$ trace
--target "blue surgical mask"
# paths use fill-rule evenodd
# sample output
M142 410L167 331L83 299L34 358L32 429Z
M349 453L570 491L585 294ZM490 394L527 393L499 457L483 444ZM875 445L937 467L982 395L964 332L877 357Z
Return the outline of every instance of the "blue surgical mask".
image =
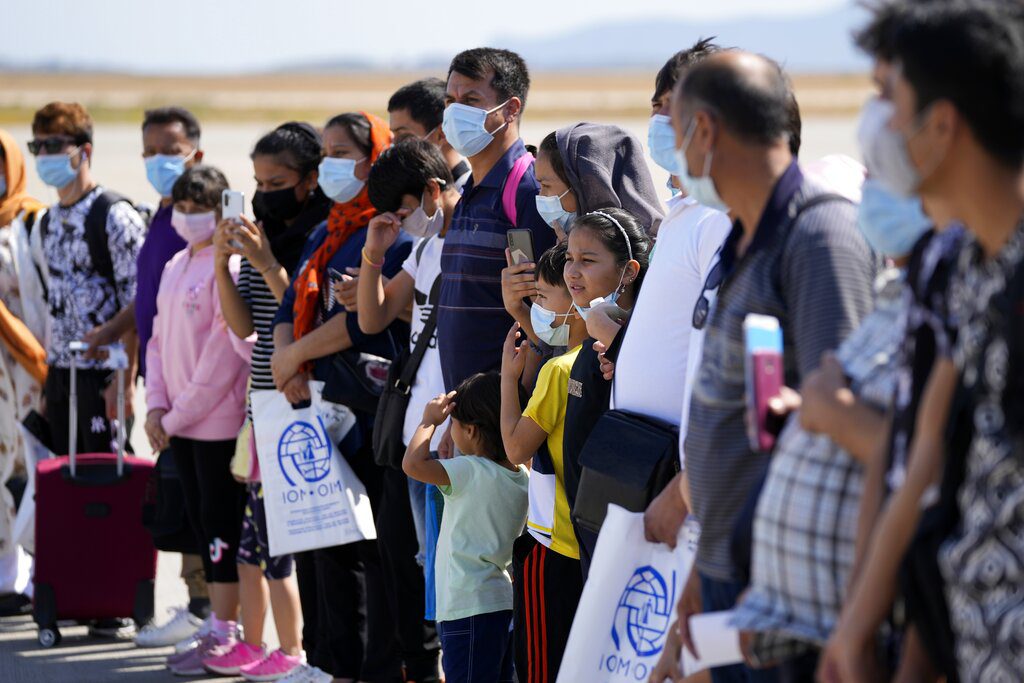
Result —
M507 100L501 104L489 110L456 103L450 104L444 111L442 125L442 129L447 140L460 155L471 158L479 153L489 145L494 138L494 135L507 126L507 121L492 132L487 131L485 125L487 116L508 104Z
M675 142L675 133L669 116L656 114L649 119L648 138L648 147L651 158L659 166L673 175L679 176L684 173L679 167L675 153L676 149Z
M341 158L324 157L319 166L318 183L327 196L338 203L345 203L356 197L365 185L365 181L356 178L355 173L356 165L365 159L356 160Z
M675 155L680 172L677 176L688 196L703 206L723 212L729 211L727 205L721 200L710 173L713 157L713 150L706 155L702 177L694 177L690 174L685 154L694 136L696 129L696 118L691 123L682 147L676 150Z
M546 309L535 302L531 307L531 324L535 333L540 340L551 346L567 346L569 341L570 328L567 317L571 313L558 314ZM552 326L559 317L563 317L563 324L556 327Z
M895 112L895 106L892 102L875 97L864 106L858 128L858 139L868 172L884 184L893 193L902 197L909 197L913 195L922 182L921 176L911 160L907 146L907 140L901 132L890 128L889 123Z
M536 205L538 212L544 221L550 226L556 222L563 231L568 232L569 225L576 216L576 212L565 211L560 200L571 190L569 189L557 196L536 196Z
M923 212L920 201L917 197L905 198L891 192L881 180L871 178L864 182L858 214L858 225L870 246L880 254L891 257L900 257L910 254L915 244L932 226L932 222Z
M0 176L0 197L6 196L7 191L7 182L5 176Z
M671 175L666 182L666 186L670 191L671 195L673 198L679 195L681 191L674 183ZM653 248L652 251L653 254Z
M36 156L36 169L41 180L49 186L60 189L65 187L72 183L78 175L78 171L71 166L71 155L78 152L66 154L44 155Z
M184 156L158 154L148 157L144 160L147 179L161 197L170 197L174 183L185 172L185 163L194 156L195 150L191 154Z

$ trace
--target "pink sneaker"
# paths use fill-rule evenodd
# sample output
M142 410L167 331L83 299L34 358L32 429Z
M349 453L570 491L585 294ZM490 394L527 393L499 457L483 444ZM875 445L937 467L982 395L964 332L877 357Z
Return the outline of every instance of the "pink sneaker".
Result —
M206 670L218 674L234 676L238 675L241 669L248 665L260 662L267 655L262 647L254 647L242 641L236 641L230 649L222 653L215 650L202 663Z
M304 664L305 659L303 655L295 656L289 655L279 649L268 655L260 661L241 667L240 672L243 678L248 681L276 681L286 676Z
M207 674L202 662L214 655L218 648L230 649L235 642L234 633L224 636L218 636L212 633L204 636L197 647L181 655L173 655L168 658L168 667L173 674L179 676L195 676Z

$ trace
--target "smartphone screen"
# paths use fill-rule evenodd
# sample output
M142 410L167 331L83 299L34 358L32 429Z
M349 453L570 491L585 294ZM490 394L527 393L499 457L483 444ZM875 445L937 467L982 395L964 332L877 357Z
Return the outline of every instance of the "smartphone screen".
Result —
M745 370L747 409L747 428L749 441L752 449L761 452L770 452L774 446L775 436L767 427L769 413L768 401L779 393L784 383L783 340L781 328L777 318L749 313L743 323L746 350L745 359Z
M532 231L525 229L512 229L507 232L508 244L513 264L516 265L527 262L532 263L535 259L533 244Z

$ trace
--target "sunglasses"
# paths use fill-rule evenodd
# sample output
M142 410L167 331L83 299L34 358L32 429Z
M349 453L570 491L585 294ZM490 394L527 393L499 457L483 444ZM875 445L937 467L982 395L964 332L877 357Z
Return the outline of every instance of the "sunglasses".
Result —
M695 305L692 318L692 325L695 330L702 330L705 326L710 315L711 302L707 293L717 290L725 279L728 273L726 268L723 264L721 258L721 248L717 254L718 259L706 279L700 297Z
M67 145L76 143L76 139L69 136L58 135L39 139L34 139L28 142L27 146L30 152L33 156L37 156L41 153L52 155L62 152Z

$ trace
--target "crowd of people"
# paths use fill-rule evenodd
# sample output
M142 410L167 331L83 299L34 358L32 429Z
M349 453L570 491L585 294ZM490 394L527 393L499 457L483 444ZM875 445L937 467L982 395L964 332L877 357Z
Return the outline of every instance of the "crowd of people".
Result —
M199 121L180 106L149 110L140 128L144 171L160 199L155 212L145 212L92 177L93 123L81 104L53 101L34 114L29 152L59 201L48 207L26 194L26 162L11 135L0 133L0 477L17 478L24 432L17 424L35 411L45 416L54 453L108 451L117 391L96 350L120 340L132 360L124 391L145 383L144 430L163 470L180 483L186 517L200 552L181 561L191 600L164 623L144 625L135 637L141 647L176 646L167 667L182 677L214 672L259 681L554 682L593 560L599 532L580 517L586 454L609 410L656 420L678 439L677 475L653 493L643 517L648 542L675 546L685 525L700 529L696 556L651 682L682 681L682 648L696 651L689 618L732 608L745 662L711 670L713 681L1007 681L1024 679L1024 477L1020 428L1024 421L1024 246L1024 8L1011 0L883 0L854 38L872 60L876 93L863 109L858 135L864 165L845 157L800 160L800 111L784 68L767 58L705 39L672 55L656 75L646 152L666 176L674 197L661 204L641 141L619 126L583 122L557 129L529 148L519 135L531 84L525 61L507 49L477 48L455 55L447 74L402 86L387 103L388 122L368 112L343 112L323 123L284 122L252 148L252 217L221 215L227 180L204 156ZM276 390L297 406L341 383L336 359L351 352L415 366L404 419L384 422L363 402L338 405L356 425L337 447L370 496L377 539L286 555L271 553L249 393ZM751 314L773 316L782 331L784 384L758 428L776 435L769 450L750 441L744 320ZM22 551L9 541L16 500L5 488L0 525L0 587L7 609L27 592ZM77 424L68 426L72 341L90 344L78 367ZM635 472L633 431L608 444L624 471ZM269 602L280 648L268 652L262 635ZM128 623L93 623L97 634L123 635ZM534 253L510 250L510 230Z

